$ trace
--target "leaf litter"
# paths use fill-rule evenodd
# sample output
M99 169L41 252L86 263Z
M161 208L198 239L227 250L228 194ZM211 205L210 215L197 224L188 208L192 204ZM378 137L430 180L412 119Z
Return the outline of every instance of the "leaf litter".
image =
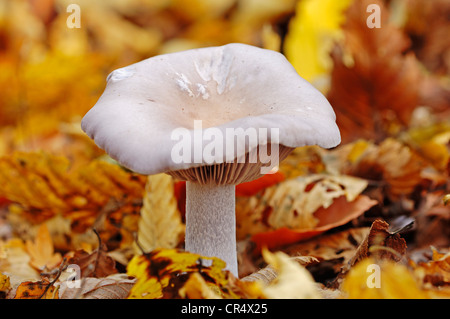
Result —
M67 28L62 1L8 1L10 15L0 11L0 85L8 88L0 98L0 298L31 299L224 298L450 298L450 132L449 41L445 41L450 25L444 15L450 11L448 1L402 0L393 1L371 0L336 2L316 0L317 7L306 1L266 1L266 7L247 1L193 1L187 10L182 0L143 4L139 1L115 2L81 2L84 27L73 32ZM102 152L79 130L80 117L95 103L108 71L157 54L240 41L283 52L300 74L323 91L334 108L344 142L330 151L312 146L295 149L280 165L278 173L236 186L239 279L224 270L224 261L183 251L185 184L167 175L142 176L126 170ZM367 5L376 3L381 9L381 28L367 28ZM319 12L324 14L321 25L314 18ZM80 272L76 278L72 270L75 266Z

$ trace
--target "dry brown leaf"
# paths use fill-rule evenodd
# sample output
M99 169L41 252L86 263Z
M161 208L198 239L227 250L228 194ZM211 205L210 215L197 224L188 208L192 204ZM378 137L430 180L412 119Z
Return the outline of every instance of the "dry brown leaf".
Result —
M49 271L57 267L62 261L62 257L60 253L55 253L52 239L49 231L46 224L42 224L39 228L36 236L34 241L28 240L26 241L26 245L27 251L31 258L30 263L31 266L40 271Z
M417 265L412 262L410 263L413 265L415 273L422 279L424 283L431 283L434 287L450 286L450 253L441 253L435 248L431 246L432 252L432 260L425 262L419 262Z
M115 274L102 278L87 277L80 280L79 285L74 287L74 283L73 282L69 285L67 281L63 281L59 286L59 299L73 299L77 298L82 299L125 299L135 282L135 280L123 274Z
M362 243L359 246L353 257L349 262L349 267L351 267L361 260L370 257L377 259L384 259L398 261L403 257L406 252L406 241L402 238L398 232L391 232L389 229L389 224L383 220L377 219L372 224L369 233Z
M93 277L98 278L105 277L109 275L117 273L117 269L115 267L115 262L112 258L107 255L107 248L105 244L101 243L97 249L91 253L81 250L76 251L73 256L68 260L68 264L75 264L80 267L81 275L80 273L81 278L89 277Z
M389 10L381 0L363 0L352 2L347 12L347 18L344 24L345 43L344 48L337 46L332 55L334 66L331 76L331 87L328 93L328 97L336 112L338 125L341 131L344 144L357 138L381 140L390 135L398 132L400 128L408 125L411 114L419 101L420 73L419 65L413 53L403 54L410 44L409 40L398 27L389 21ZM366 8L374 3L381 8L381 28L368 28Z

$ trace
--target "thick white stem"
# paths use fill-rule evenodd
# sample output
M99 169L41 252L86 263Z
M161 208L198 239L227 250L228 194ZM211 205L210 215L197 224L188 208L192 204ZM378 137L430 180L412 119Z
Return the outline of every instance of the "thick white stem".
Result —
M237 277L238 275L236 244L235 192L235 185L204 185L192 182L187 182L186 189L186 230L185 247L186 251L200 254L204 256L213 257L217 257L225 261L227 265L226 268Z

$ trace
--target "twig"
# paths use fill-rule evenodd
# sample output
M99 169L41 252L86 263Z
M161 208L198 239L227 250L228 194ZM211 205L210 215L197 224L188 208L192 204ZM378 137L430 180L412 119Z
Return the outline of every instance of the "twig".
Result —
M38 299L42 299L45 295L50 287L51 286L58 280L65 266L66 258L67 257L64 257L59 268L55 278L45 287L44 292L40 295Z

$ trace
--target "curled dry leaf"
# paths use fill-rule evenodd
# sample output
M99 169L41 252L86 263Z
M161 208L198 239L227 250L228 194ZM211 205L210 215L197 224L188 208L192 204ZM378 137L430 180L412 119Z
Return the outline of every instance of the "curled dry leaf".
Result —
M367 184L365 180L349 176L337 175L339 176L316 174L307 176L287 180L277 185L264 189L264 191L250 198L246 198L238 199L236 211L238 223L237 228L237 233L239 238L245 238L246 236L264 231L275 230L284 227L298 230L315 228L321 221L315 216L315 212L320 208L326 209L332 205L335 199L344 196L348 202L354 201L359 194L366 188Z
M377 219L372 224L369 233L362 243L359 246L353 257L349 262L350 267L354 265L361 260L370 257L377 259L386 259L398 262L403 257L406 252L406 241L402 238L398 232L391 232L389 229L389 224L383 220Z
M135 282L135 279L129 277L125 274L114 274L101 278L87 277L80 280L76 283L72 281L65 281L59 284L59 299L74 299L78 298L83 299L125 299Z
M255 252L259 252L262 247L274 248L311 238L338 226L343 225L359 216L378 202L360 193L368 186L366 181L355 177L339 175L335 176L318 174L286 181L281 183L274 189L266 189L263 194L250 199L247 203L238 203L236 211L238 219L237 229L239 238L251 234L251 240L256 243ZM286 224L282 224L287 220Z

